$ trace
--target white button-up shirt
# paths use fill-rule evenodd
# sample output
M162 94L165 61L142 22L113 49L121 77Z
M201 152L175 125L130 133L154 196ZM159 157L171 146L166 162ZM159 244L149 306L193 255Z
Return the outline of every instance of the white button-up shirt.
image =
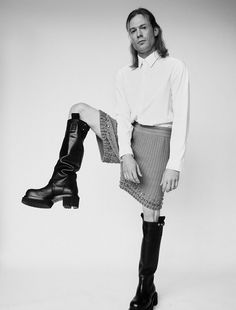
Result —
M125 66L118 71L116 79L116 118L118 125L118 140L120 156L130 153L133 154L131 146L131 140L133 127L132 124L135 121L143 125L172 127L172 131L170 143L170 156L166 168L181 171L186 147L186 141L188 132L189 116L189 77L187 68L183 62L173 57L168 56L162 59L156 51L144 59L138 56L139 64L138 68L133 69L129 66Z

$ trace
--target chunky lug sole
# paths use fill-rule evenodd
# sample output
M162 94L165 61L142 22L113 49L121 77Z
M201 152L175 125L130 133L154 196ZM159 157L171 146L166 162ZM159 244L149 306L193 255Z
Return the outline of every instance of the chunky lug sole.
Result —
M52 207L54 203L59 201L62 200L63 202L63 207L69 209L73 208L76 209L79 207L79 197L77 196L74 197L70 196L64 197L59 196L61 197L56 197L52 200L39 200L26 197L23 197L22 199L22 203L26 204L26 205L38 208L42 208L47 209Z
M145 308L145 307L140 308L142 307L138 308L140 307L130 307L129 310L153 310L154 306L156 306L158 303L158 296L157 292L155 292L152 297L152 301L149 307Z

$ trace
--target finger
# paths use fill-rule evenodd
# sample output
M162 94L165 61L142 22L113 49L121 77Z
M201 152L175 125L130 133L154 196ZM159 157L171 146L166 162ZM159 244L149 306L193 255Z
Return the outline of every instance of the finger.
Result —
M179 187L178 186L179 180L177 180L179 179L175 180L175 188Z
M179 180L176 179L172 180L172 183L171 190L176 189L178 185L178 181Z
M131 181L136 183L138 180L138 178L135 170L130 170L130 175L129 173L130 178L130 182Z
M133 176L132 172L130 169L127 173L127 177L128 181L130 181L135 182Z
M164 193L166 190L167 183L165 182L163 182L162 187L162 192Z
M127 170L125 170L123 171L123 175L126 181L127 179L128 181L129 176Z
M130 178L129 174L129 170L127 168L123 168L123 175L125 179L125 180L129 180Z
M160 185L163 186L163 181L164 177L163 175L161 181Z
M172 190L176 189L178 185L178 181L176 180L175 179L172 183L172 187L171 190Z
M173 180L171 186L171 190L172 192L175 188L176 190L176 182L175 181L177 180Z
M126 171L122 165L122 173L125 179L126 175Z
M139 176L142 177L142 174L138 164L137 165L137 171Z
M128 177L127 173L124 173L124 177L127 181L128 179Z
M132 171L132 176L133 182L138 183L140 183L139 179L135 170L133 173Z
M163 187L164 183L165 171L162 176L162 179L160 185L162 185Z
M166 192L169 192L171 189L172 185L172 181L170 180L168 183L167 181Z

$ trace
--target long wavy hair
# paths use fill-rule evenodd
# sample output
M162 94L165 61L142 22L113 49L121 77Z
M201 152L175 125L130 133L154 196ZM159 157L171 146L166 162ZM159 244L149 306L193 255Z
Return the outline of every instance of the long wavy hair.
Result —
M154 16L150 11L144 8L140 8L133 10L128 16L126 22L126 28L129 33L129 25L132 18L140 14L149 19L149 21L153 29L156 28L159 30L158 34L155 38L155 45L154 43L155 48L161 57L166 58L164 57L169 56L168 50L165 45L164 41L162 37L162 30L160 26L158 25ZM132 58L132 63L130 67L134 69L138 67L138 53L134 48L132 44L130 46L130 50Z

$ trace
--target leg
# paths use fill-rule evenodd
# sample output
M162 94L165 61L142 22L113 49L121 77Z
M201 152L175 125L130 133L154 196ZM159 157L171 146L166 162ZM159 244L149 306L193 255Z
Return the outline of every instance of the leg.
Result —
M160 210L153 210L144 206L143 205L143 209L144 221L149 222L158 222L158 221L160 214Z
M141 215L143 220L143 238L141 248L141 252L139 264L139 283L137 288L135 297L131 301L129 310L142 310L146 309L153 310L153 308L158 302L158 295L154 283L154 274L157 268L159 257L160 246L161 240L165 217L163 216L159 216L160 212L159 210L148 210L147 208L143 207L146 217L149 221L144 220L144 214Z
M22 200L23 203L30 206L41 208L51 208L54 203L59 200L63 200L63 206L66 208L78 208L79 204L79 199L76 178L76 172L80 169L84 153L83 142L90 128L88 124L80 119L80 115L77 113L73 113L71 118L67 121L67 125L65 134L61 148L58 160L54 168L54 171L47 185L39 189L32 189L28 190ZM84 115L91 115L88 113L81 113ZM92 127L96 129L95 122ZM88 120L92 123L92 117ZM75 109L71 112L78 112Z
M76 103L78 104L74 104L70 109L69 115L69 119L71 118L71 114L74 113L79 113L80 115L80 119L88 124L88 125L94 132L99 138L101 138L100 123L99 115L99 111L91 106L85 103Z
M87 123L96 136L102 162L113 163L120 163L118 143L117 134L117 124L116 120L109 116L107 113L99 111L85 103L77 103L71 107L69 114L70 119L72 113L79 113L81 120Z

